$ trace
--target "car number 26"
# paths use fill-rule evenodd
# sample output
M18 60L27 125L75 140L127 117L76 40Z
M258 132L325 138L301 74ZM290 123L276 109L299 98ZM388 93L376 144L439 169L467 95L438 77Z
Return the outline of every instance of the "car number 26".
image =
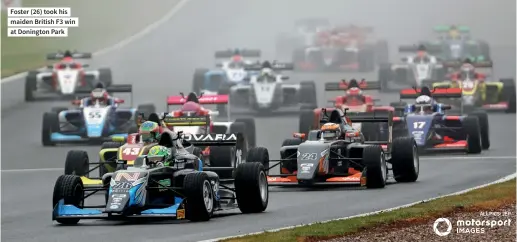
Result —
M313 160L317 159L317 153L304 153L300 155L301 158L299 159L304 160Z

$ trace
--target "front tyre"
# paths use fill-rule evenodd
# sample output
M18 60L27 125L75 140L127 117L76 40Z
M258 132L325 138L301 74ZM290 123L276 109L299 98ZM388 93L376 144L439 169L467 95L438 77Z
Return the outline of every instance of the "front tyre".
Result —
M208 221L212 217L214 210L214 192L212 186L206 173L198 172L194 172L186 175L184 179L184 187L187 201L186 206L186 218L191 221L195 222L202 221Z
M267 179L263 165L258 162L251 162L247 163L243 163L237 167L235 175L235 189L238 206L242 213L258 213L263 212L267 208L269 195Z
M54 187L53 198L53 209L57 209L56 208L60 201L63 201L63 205L72 205L79 208L84 204L84 187L81 179L79 176L71 175L61 175L57 180ZM59 223L69 225L77 224L81 220L78 218L56 218L53 213L53 220L55 220Z

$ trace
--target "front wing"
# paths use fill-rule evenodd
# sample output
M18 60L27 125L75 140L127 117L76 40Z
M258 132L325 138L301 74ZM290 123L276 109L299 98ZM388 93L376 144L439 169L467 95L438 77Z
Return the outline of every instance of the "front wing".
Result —
M354 170L351 167L348 174L335 174L328 178L323 181L313 182L307 183L303 182L299 182L296 174L273 175L267 176L268 185L271 186L304 186L302 187L311 186L316 186L351 185L355 185L366 186L366 178L365 173Z

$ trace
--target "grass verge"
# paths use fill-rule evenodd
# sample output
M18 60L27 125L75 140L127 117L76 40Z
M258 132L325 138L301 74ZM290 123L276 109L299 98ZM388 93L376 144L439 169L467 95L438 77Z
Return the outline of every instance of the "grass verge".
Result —
M73 49L84 52L92 52L111 45L137 32L161 17L176 4L179 0L156 0L144 2L137 0L63 0L23 0L24 7L71 7L71 17L79 17L79 27L69 28L69 36L65 38L48 38L18 37L7 38L7 14L2 11L1 38L1 78L44 66L49 63L45 60L45 55L58 50Z
M370 216L353 218L352 219L322 223L274 232L268 232L261 234L248 236L237 238L221 240L227 242L263 242L314 241L349 235L380 226L402 223L410 225L420 221L425 221L446 214L451 213L458 209L467 211L482 208L488 208L505 203L515 203L516 193L516 180L513 179L506 182L497 184L474 190L464 194L442 198L393 211Z

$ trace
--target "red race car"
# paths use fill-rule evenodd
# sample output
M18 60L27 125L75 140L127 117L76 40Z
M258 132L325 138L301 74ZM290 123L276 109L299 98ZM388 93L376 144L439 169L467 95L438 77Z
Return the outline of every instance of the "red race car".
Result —
M375 110L389 110L393 112L394 108L390 106L375 106L375 99L369 95L364 95L362 91L369 90L375 90L380 88L377 82L366 82L364 79L359 82L353 78L349 83L344 80L340 82L330 83L325 83L325 91L345 91L345 95L338 96L333 100L329 100L332 104L333 108L326 108L329 112L337 108L344 112L348 109L348 113L363 112L371 112ZM299 123L299 131L302 133L308 133L310 130L319 128L319 122L321 114L321 109L319 108L312 110L301 111ZM362 130L365 134L363 127L362 123L354 123L353 125L355 129Z

